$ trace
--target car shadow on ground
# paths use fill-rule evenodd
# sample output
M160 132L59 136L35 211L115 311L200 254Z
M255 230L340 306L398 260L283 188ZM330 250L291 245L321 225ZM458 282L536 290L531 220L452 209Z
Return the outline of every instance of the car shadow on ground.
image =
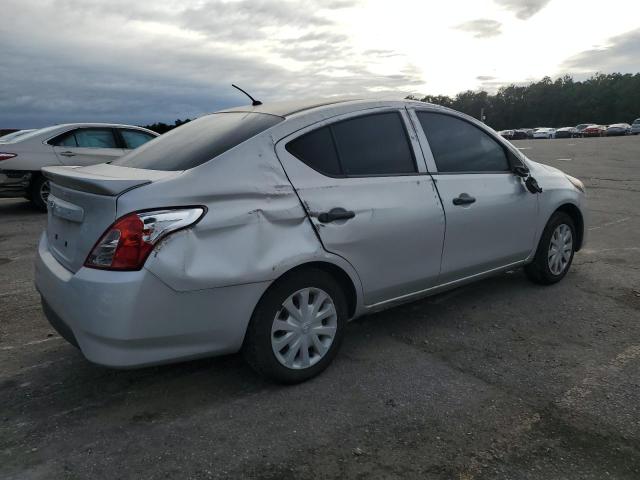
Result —
M26 366L0 381L0 400L11 409L27 415L31 421L48 423L51 416L82 416L82 411L108 410L124 404L145 406L145 411L161 411L173 418L185 412L196 412L200 407L209 408L219 402L229 402L253 395L258 392L291 388L272 383L258 375L245 364L241 354L187 361L179 363L128 370L115 370L92 364L85 359L79 351L61 339L57 339L53 346L44 351L28 353L20 362ZM360 318L347 326L344 344L333 365L314 382L337 384L346 369L368 368L366 364L377 345L385 344L385 338L426 338L434 328L440 331L433 341L436 346L442 336L460 335L468 337L478 336L477 325L458 321L452 311L471 311L479 301L489 304L504 295L505 288L526 293L529 283L521 273L504 274L437 295Z

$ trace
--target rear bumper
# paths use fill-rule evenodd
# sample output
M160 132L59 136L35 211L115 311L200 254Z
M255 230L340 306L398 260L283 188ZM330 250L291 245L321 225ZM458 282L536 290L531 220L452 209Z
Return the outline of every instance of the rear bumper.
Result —
M131 368L235 352L241 348L247 326L254 308L270 282L257 283L177 293L146 269L135 272L113 272L82 268L74 274L62 266L49 251L46 235L42 235L38 249L35 278L36 286L42 297L44 312L50 322L66 340L78 346L86 358L94 363L117 368Z
M8 198L23 197L28 193L28 189L32 176L32 172L18 171L0 170L0 198Z

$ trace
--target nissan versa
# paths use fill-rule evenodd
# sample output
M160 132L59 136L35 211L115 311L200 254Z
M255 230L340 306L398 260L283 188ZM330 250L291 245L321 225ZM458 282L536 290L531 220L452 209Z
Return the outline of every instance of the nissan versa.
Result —
M455 111L415 101L349 101L286 103L238 108L206 115L153 140L109 164L80 167L55 166L42 169L51 182L47 229L40 240L36 268L36 282L47 318L57 330L92 362L113 367L136 367L240 351L257 371L281 382L300 382L325 370L338 351L348 319L520 266L538 284L552 284L564 278L585 237L585 196L583 183L556 169L533 162L484 124Z

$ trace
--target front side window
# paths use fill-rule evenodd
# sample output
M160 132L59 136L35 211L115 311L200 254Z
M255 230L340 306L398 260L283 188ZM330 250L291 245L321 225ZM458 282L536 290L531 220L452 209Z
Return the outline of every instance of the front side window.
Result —
M482 130L468 122L451 115L424 111L416 113L429 143L438 171L444 173L467 172L498 172L509 171L510 167L504 147Z
M118 148L112 129L103 129L93 128L91 129L80 129L74 130L63 135L54 140L52 144L56 146L86 148Z
M141 131L133 130L124 130L124 129L120 131L125 144L125 148L129 149L133 149L137 148L142 145L155 138L155 137L147 133Z
M398 112L386 112L357 117L340 121L305 134L288 143L286 149L304 163L321 173L332 176L348 176L352 177L365 176L413 174L417 172L416 165L402 118Z

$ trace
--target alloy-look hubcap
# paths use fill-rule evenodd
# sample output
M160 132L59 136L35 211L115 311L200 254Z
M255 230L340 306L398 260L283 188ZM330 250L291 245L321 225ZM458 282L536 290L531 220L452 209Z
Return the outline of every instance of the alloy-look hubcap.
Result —
M565 224L560 224L554 231L551 240L548 252L548 265L551 272L555 275L560 275L566 268L571 258L573 245L572 244L572 232L570 227Z
M332 299L325 291L312 287L308 287L297 291L286 299L277 313L274 319L271 332L271 341L273 352L280 363L291 369L304 369L312 366L322 359L329 349L335 337L337 330L337 313Z

